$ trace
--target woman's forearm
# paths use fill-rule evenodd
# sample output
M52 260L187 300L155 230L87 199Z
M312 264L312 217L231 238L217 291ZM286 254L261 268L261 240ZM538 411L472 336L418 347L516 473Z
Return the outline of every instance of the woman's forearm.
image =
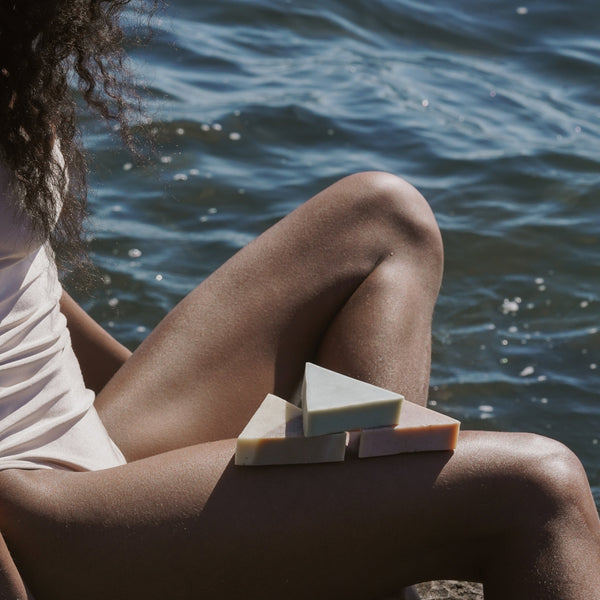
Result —
M33 596L29 592L13 560L9 550L2 536L0 534L0 597L3 600L33 600Z

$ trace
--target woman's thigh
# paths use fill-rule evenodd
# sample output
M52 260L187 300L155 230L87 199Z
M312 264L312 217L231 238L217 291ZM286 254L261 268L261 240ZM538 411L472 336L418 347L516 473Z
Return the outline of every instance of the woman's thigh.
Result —
M410 185L388 174L372 173L347 177L306 203L239 252L182 301L150 335L99 395L96 406L111 435L130 460L193 444L237 436L268 391L288 398L301 379L305 361L317 360L377 384L404 388L400 392L415 391L416 401L424 402L428 380L430 324L441 272L441 243L433 215L423 198Z
M0 526L25 579L38 599L193 600L200 598L297 599L386 597L409 583L436 578L482 579L497 557L507 553L501 544L520 533L535 530L534 518L546 519L547 508L539 502L539 476L531 474L548 466L548 458L557 452L550 442L522 435L465 433L455 453L434 452L363 460L350 457L343 463L286 467L235 467L232 463L234 442L222 441L186 448L105 471L90 473L44 472L0 475L2 503ZM521 510L523 485L528 483L528 501ZM552 465L564 463L560 450ZM521 557L524 572L532 566ZM499 582L507 579L503 565ZM514 578L525 576L513 571Z

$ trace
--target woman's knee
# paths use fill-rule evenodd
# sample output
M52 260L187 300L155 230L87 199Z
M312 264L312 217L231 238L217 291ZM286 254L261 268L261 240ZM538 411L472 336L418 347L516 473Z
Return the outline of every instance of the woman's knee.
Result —
M443 263L443 246L440 231L434 215L427 201L413 186L403 179L389 173L376 171L353 174L339 181L334 187L337 187L334 197L345 230L351 233L349 239L362 239L365 235L381 254L380 259L399 254L440 271Z
M526 463L526 470L533 489L538 497L545 499L545 504L550 513L555 515L562 514L568 511L585 511L594 505L586 473L578 457L565 445L555 440L541 436L532 436L531 454Z
M511 507L511 519L528 529L536 524L542 527L555 520L583 516L597 518L586 474L581 463L575 454L563 444L555 440L534 434L519 434L519 440L504 455L500 453L496 456L494 470L499 476L498 480L497 496L507 509Z

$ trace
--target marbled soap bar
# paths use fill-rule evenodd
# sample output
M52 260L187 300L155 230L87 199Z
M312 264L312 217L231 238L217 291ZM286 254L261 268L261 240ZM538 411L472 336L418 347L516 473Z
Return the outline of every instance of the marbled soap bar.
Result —
M385 389L337 373L307 362L302 392L302 403L304 430L305 436L315 436L342 431L387 425L393 425L399 422L403 396Z
M338 462L344 460L346 441L346 432L309 438L304 436L302 412L299 408L272 394L268 394L257 411L237 439L235 461L235 465L263 465Z
M460 426L460 422L450 417L405 400L403 404L399 422L395 427L380 427L363 430L360 435L359 450L359 457L363 458L413 452L455 450Z

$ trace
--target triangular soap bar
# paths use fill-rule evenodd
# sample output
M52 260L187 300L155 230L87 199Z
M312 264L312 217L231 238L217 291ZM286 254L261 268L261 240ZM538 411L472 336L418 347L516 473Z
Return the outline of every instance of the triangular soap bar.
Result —
M299 408L272 394L268 394L237 440L235 460L235 465L264 465L335 462L344 460L346 441L346 432L311 438L305 437L303 431L302 412Z
M346 376L307 362L302 392L302 399L304 430L305 436L315 436L336 432L385 425L395 425L399 420L403 397L399 394Z
M394 427L380 427L363 430L360 435L359 454L361 458L411 452L455 450L461 423L455 419L414 403L406 401L403 405L398 425Z

